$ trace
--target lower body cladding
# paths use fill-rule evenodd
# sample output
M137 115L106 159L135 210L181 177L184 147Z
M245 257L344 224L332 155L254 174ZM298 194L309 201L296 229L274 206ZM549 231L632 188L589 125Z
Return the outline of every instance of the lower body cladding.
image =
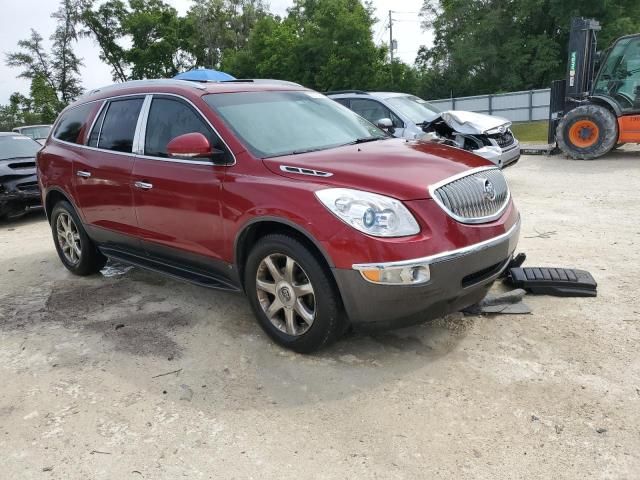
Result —
M460 249L428 257L399 262L365 265L354 265L354 270L338 269L333 270L350 321L354 327L360 329L395 328L423 322L461 310L481 300L510 262L517 245L520 228L520 219L508 232L492 239ZM396 269L400 266L412 266L428 276L428 280L416 285L399 285L374 283L364 278L363 271Z

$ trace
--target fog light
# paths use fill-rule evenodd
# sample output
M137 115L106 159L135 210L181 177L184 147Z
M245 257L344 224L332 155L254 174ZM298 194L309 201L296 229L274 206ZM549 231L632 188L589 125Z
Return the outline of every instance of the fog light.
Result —
M430 270L428 265L409 265L401 267L369 268L360 270L363 277L368 281L374 283L392 285L414 285L428 282L430 279Z

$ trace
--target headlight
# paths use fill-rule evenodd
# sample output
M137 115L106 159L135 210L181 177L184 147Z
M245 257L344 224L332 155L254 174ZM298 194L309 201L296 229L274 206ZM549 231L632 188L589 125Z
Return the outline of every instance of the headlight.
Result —
M331 189L320 190L315 193L319 200L334 214L343 221L360 231L373 236L386 237L396 237L413 235L419 233L420 229L418 224L413 216L401 202L392 198L368 192L342 188L329 188Z

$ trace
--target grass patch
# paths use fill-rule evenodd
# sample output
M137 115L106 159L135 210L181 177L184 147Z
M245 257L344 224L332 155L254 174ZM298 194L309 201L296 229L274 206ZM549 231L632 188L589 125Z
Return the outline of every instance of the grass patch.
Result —
M511 128L515 136L520 142L529 143L547 143L548 127L548 121L536 121L532 122L527 122L513 123Z

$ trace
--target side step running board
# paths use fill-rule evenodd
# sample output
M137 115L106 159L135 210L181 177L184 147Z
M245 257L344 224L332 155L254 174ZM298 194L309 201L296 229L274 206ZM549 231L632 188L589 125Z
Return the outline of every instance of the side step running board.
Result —
M234 285L228 280L221 277L202 272L198 272L180 267L180 266L156 262L150 259L126 253L108 248L100 248L101 252L106 256L120 262L133 265L148 270L162 274L180 280L186 281L203 287L241 293L241 289Z
M518 288L522 288L534 294L542 294L566 297L593 297L597 296L597 284L595 280L589 272L581 270L559 268L535 267L527 267L525 268L510 268L508 272L506 282Z

